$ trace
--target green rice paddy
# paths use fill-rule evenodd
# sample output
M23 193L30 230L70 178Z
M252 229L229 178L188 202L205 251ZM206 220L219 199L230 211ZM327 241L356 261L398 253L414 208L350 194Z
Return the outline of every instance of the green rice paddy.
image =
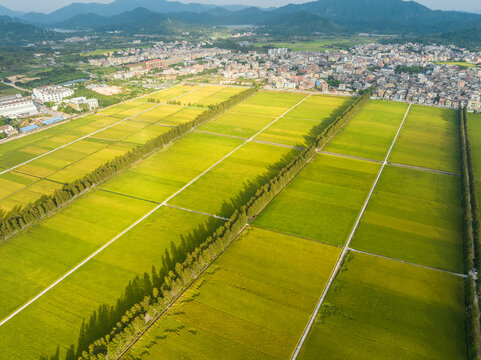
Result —
M472 159L474 175L477 178L481 178L481 114L473 114L469 113L467 122L468 134L470 144L470 148Z
M459 173L459 153L457 117L457 112L453 110L413 105L411 109L389 160L393 162Z
M242 147L213 169L172 199L169 204L210 214L229 217L239 205L248 200L255 192L262 181L277 173L298 151L294 150L250 142ZM238 194L242 192L244 193L240 198Z
M377 174L380 168L378 164L343 158L324 155L320 155L313 160L261 214L255 221L255 225L263 228L307 238L335 245L343 245L346 241Z
M370 101L349 123L325 148L326 151L365 158L376 160L384 160L402 121L408 107L406 104L381 101Z
M349 255L329 292L314 326L301 352L300 359L314 359L337 360L353 359L360 360L396 359L417 360L466 360L465 348L464 317L464 279L438 271L426 269L368 255L354 253Z
M394 258L461 273L463 272L463 248L461 195L460 182L458 177L387 166L382 175L351 245L354 248Z

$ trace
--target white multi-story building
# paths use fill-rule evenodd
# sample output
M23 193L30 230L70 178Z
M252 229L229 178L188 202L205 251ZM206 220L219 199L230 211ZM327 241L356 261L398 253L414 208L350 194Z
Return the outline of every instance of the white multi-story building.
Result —
M5 97L0 98L0 116L13 117L31 116L38 114L38 110L36 106L31 97L23 97L19 94Z
M33 90L33 94L34 98L38 99L43 102L60 102L61 100L74 94L74 91L70 89L57 85L51 86L45 86L36 88Z
M268 50L268 54L270 57L286 55L288 53L288 49L286 48L273 48Z
M78 97L69 100L69 104L77 110L81 111L81 105L84 104L88 106L89 110L92 110L98 107L99 107L99 105L98 100L94 98L92 99L88 99L85 97Z

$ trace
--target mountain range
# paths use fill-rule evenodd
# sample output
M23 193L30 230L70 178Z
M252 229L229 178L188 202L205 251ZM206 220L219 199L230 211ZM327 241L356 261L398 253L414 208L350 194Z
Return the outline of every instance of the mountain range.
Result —
M303 35L341 33L354 33L358 32L371 33L413 35L423 35L438 34L450 32L456 34L466 29L481 29L481 15L462 12L432 10L414 1L392 0L319 0L301 4L292 4L282 7L265 9L256 7L234 6L224 7L194 3L186 4L175 1L157 0L116 0L110 4L88 3L74 3L48 14L32 13L20 14L0 6L0 15L6 15L14 22L22 22L42 28L51 28L86 29L98 31L111 30L154 32L173 32L200 26L241 25L253 25L265 27L268 31L280 34L299 34Z

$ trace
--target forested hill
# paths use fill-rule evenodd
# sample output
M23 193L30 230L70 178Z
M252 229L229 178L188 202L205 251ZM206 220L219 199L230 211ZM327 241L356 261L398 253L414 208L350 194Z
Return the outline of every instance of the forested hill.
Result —
M59 35L59 34L42 28L20 22L13 18L6 16L0 16L0 41L1 45L8 45L10 44L21 45L28 42L32 42L38 40L56 39Z

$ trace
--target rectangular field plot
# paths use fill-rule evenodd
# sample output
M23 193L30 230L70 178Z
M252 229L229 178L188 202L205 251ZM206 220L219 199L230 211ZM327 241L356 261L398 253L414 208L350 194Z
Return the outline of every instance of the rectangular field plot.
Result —
M174 126L178 125L194 120L197 115L199 115L205 111L205 109L199 108L178 108L180 110L168 116L163 118L156 122L158 124L166 125L170 126Z
M118 176L101 185L103 189L153 201L162 202L170 195L174 193L242 143L240 140L205 134L189 134L178 140L170 146L161 150L138 164L131 167Z
M468 113L467 128L470 145L473 166L474 176L477 178L481 178L481 114L474 114Z
M17 171L40 177L46 177L66 167L71 164L89 156L103 148L107 147L111 142L109 141L91 138L86 138L34 160L15 169Z
M342 111L354 101L354 99L349 97L342 97L319 95L312 95L301 104L287 114L286 117L305 119L318 120L330 119L334 120Z
M318 121L282 117L257 136L254 138L257 140L281 144L293 146L305 146L311 144L319 133L330 123L330 120Z
M458 177L387 166L384 171L379 181L351 245L354 248L390 257L433 267L459 272L463 272L462 216L460 180Z
M153 124L146 127L124 138L122 141L137 144L139 145L144 144L148 141L167 132L171 130L171 127L161 126Z
M389 160L393 162L422 167L459 173L459 154L457 116L457 111L431 107L419 106L412 106Z
M394 359L413 360L466 360L465 347L464 316L464 279L450 274L362 254L349 254L337 278L331 287L314 326L301 352L300 359L344 360L348 359L365 360Z
M137 144L133 143L115 142L78 161L73 163L62 169L48 176L49 179L65 183L74 181L82 177L88 173L94 170L101 165L117 156L122 155L132 149Z
M238 150L171 200L170 204L211 214L229 217L239 205L248 200L257 190L259 184L278 172L299 151L250 142Z
M93 137L106 140L117 141L122 139L148 126L148 124L129 120L126 120L113 126L109 128L96 133Z
M157 322L130 352L137 359L217 359L221 353L223 359L288 359L296 344L310 316L330 274L340 252L337 248L259 229L249 229L227 249L209 270Z
M29 203L34 202L39 199L43 195L50 195L56 190L62 187L62 184L42 179L43 180L38 180L34 183L23 188L22 189L12 193L4 198L0 199L0 208L8 212L14 208L14 207L18 207L22 208Z
M236 136L244 138L250 138L274 120L276 119L276 116L268 115L246 114L235 112L226 112L220 116L200 126L199 130L232 136Z
M260 227L303 237L327 243L341 245L345 243L379 170L380 165L362 161L324 155L320 155L313 160L274 200L256 219L254 224Z
M202 225L212 229L220 225L221 220L214 221L205 216L166 207L164 206L108 247L7 323L0 328L0 346L2 350L1 359L37 359L43 353L53 353L59 344L64 358L64 348L71 343L76 343L82 320L89 317L99 304L113 305L129 282L137 275L143 276L144 272L151 273L153 263L160 270L163 253L172 243L179 244L183 235L187 235ZM206 236L203 229L197 236Z
M146 111L156 106L156 104L152 103L136 101L130 101L125 103L113 106L113 107L100 111L99 114L106 115L114 118L121 119L125 119Z
M158 93L148 95L137 100L138 101L149 102L147 101L153 100L156 102L151 104L155 105L157 103L163 103L185 94L196 90L202 88L197 85L182 85L180 86L175 86L171 88L157 92Z
M370 101L355 117L351 119L347 126L325 147L325 151L343 154L378 160L384 160L406 112L408 105L399 103L380 101Z
M159 121L166 117L175 113L183 109L183 107L175 105L161 105L141 114L135 116L130 120L135 121L150 123L154 123Z
M210 105L212 105L220 103L243 91L247 90L247 88L228 87L224 87L219 91L215 93L196 102L195 105L200 105L206 107Z
M55 126L45 130L4 143L0 145L0 169L6 169L24 162L58 147L64 145L101 128L114 123L119 120L117 119L102 116L90 115L85 117L73 120L69 122Z
M281 116L285 112L302 100L308 96L304 94L297 94L277 92L267 92L263 91L255 94L254 96L250 97L230 110L232 112L238 112L247 114L275 116L274 118Z
M123 119L129 118L140 113L147 111L153 107L153 104L147 103L138 103L140 104L135 104L135 107L124 110L117 113L111 116L118 118Z
M70 130L68 134L75 135L75 139L74 140L80 137L87 136L95 132L100 131L104 128L120 121L120 119L115 118L107 116L94 115L90 115L86 117L90 120L89 121ZM41 144L49 146L52 148L56 148L63 145L63 141L58 141L57 137L52 134L52 136L48 138L43 140ZM81 119L76 120L72 120L72 124L73 123ZM45 131L48 132L52 130L48 129Z
M216 103L226 100L236 93L241 91L244 89L234 88L237 92L229 94L225 92L224 96L221 96L221 91L227 88L220 86L211 86L207 85L202 87L194 92L181 97L177 100L182 104L180 105L188 106L195 105L205 107L212 104L210 101L204 101L214 95L218 95Z
M26 229L0 246L0 276L2 280L0 287L0 318L4 317L59 278L93 252L154 207L154 204L104 192L94 191L79 199L53 216L45 219L38 224Z
M21 190L25 187L37 181L37 178L32 176L12 171L0 175L0 200L16 192ZM0 204L0 208L2 207Z

